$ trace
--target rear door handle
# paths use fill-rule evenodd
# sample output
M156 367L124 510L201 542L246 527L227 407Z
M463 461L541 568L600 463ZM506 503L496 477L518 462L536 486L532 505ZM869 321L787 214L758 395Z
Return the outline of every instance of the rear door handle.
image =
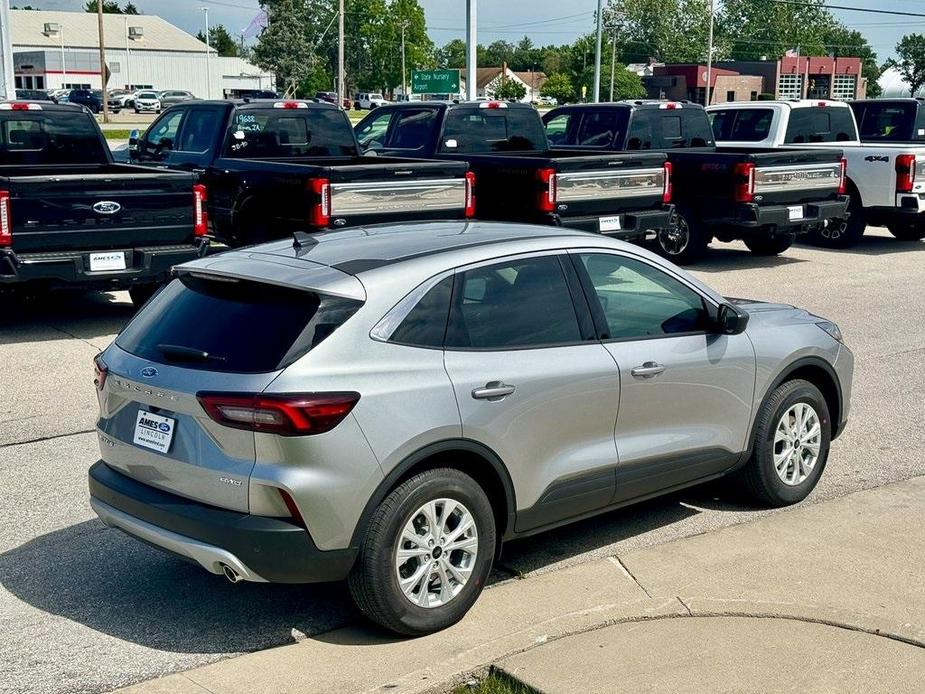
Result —
M515 386L506 384L501 381L492 381L487 383L484 387L474 389L471 394L474 399L494 401L500 400L507 396L515 392Z
M652 361L648 361L643 364L632 369L631 374L637 378L652 378L664 372L666 367L663 365Z

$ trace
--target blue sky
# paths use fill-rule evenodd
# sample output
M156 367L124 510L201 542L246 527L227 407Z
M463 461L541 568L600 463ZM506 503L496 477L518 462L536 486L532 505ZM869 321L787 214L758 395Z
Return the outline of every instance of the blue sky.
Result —
M479 4L479 41L485 44L497 39L515 41L527 33L538 44L571 42L577 35L590 30L597 0L481 0ZM134 0L137 7L146 14L158 14L192 34L201 29L203 22L201 7L208 6L211 23L223 23L233 36L246 27L257 12L259 6L257 0ZM925 17L904 17L835 10L840 19L850 26L863 32L876 50L881 61L893 54L895 44L903 34L912 32L925 33ZM451 39L464 36L465 0L419 0L425 10L432 39L440 46ZM925 15L925 0L830 0L830 4L835 4L861 8L915 12ZM14 4L33 4L45 9L78 9L84 4L83 0L13 0ZM337 0L331 0L332 8Z

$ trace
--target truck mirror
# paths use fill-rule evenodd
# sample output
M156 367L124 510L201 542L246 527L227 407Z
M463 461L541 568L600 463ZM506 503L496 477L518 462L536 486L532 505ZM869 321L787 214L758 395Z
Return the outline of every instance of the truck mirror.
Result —
M137 151L139 144L139 129L132 129L129 134L128 148L132 151Z

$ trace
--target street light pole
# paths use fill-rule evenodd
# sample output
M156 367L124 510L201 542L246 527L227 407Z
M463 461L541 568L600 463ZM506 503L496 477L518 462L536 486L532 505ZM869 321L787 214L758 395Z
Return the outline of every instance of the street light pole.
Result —
M408 97L406 73L405 35L405 30L408 22L402 21L401 24L401 51L402 73L402 93L403 99L407 101Z
M602 30L602 0L597 0L596 35L595 63L593 92L593 102L600 103L601 56Z
M101 95L103 115L103 123L109 123L109 117L106 70L105 47L103 21L103 0L97 0L100 65L101 91Z
M466 63L466 86L467 92L466 96L467 100L474 101L477 97L477 81L477 0L467 0Z
M714 0L710 0L710 5L709 10L710 16L709 21L708 44L706 79L705 96L705 106L709 106L710 102L712 67L713 43L714 21Z
M10 21L9 0L0 0L0 58L2 58L2 89L0 89L0 97L10 100L15 100L15 79L13 61L11 27Z
M210 37L209 35L210 31L208 15L208 7L203 7L201 8L204 13L205 32L206 54L206 73L207 79L206 98L210 99L212 95L211 70L211 56Z
M125 78L126 89L129 89L131 84L130 79L130 68L129 64L130 60L129 37L128 20L128 15L125 15L124 19L125 41L126 60L125 61L126 65Z
M61 51L62 71L62 88L65 88L67 77L65 54L64 29L64 24L59 24L60 47Z
M609 101L613 103L614 95L615 65L616 39L617 28L615 22L612 31L612 52L611 61L610 80Z
M345 95L344 54L344 0L339 0L338 19L338 59L337 82L337 95L339 107L343 108Z

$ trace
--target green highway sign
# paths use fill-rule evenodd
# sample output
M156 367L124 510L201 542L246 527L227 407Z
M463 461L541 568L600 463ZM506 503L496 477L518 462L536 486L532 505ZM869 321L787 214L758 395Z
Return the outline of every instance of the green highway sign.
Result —
M411 76L411 93L424 94L451 94L459 92L459 71L452 69L442 69L438 70L413 70Z

